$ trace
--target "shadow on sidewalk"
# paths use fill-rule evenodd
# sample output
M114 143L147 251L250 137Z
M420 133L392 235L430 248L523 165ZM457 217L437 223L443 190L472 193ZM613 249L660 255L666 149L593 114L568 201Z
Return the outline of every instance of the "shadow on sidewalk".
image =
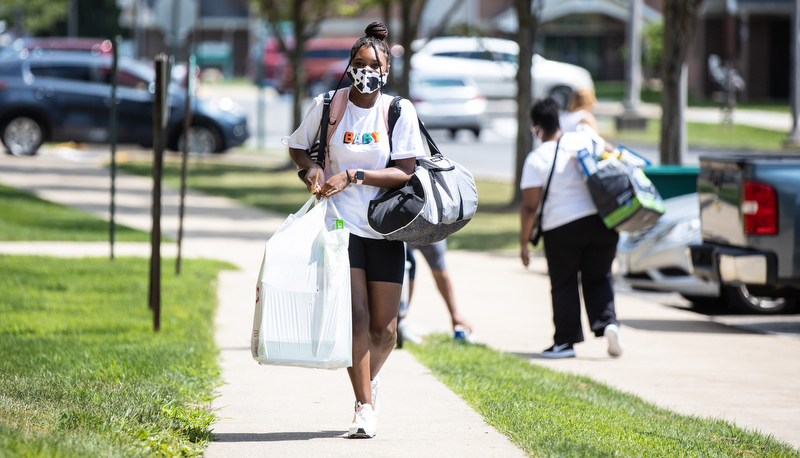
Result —
M335 431L297 432L252 433L218 433L214 434L213 442L230 443L253 442L299 441L300 440L310 440L314 439L343 437L344 432L340 430Z
M684 332L699 333L722 334L753 334L753 332L734 328L717 323L712 322L689 320L656 320L634 319L619 320L622 325L645 331L668 332Z

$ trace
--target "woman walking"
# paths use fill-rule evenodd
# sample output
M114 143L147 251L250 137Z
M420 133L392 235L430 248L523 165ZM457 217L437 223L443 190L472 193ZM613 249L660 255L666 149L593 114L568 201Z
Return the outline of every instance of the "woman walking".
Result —
M356 400L354 418L348 433L349 437L374 437L377 431L379 371L395 345L397 317L405 265L405 250L402 242L385 240L370 228L367 221L368 203L384 188L398 188L405 184L414 172L416 157L424 155L415 109L408 100L401 101L401 114L394 128L390 146L383 109L382 90L388 78L390 50L386 40L389 31L382 23L372 23L365 29L365 35L353 44L346 73L354 85L347 89L347 106L331 138L328 151L329 175L310 158L309 151L319 135L323 106L323 95L317 96L304 120L289 140L290 156L299 167L307 170L305 182L309 190L321 198L330 198L338 210L346 228L351 232L349 244L353 322L353 365L348 370ZM329 214L326 221L332 227L334 215Z
M605 336L608 341L608 354L619 357L622 353L619 326L615 312L611 265L615 256L618 234L605 226L598 214L580 171L576 156L580 150L602 151L606 142L590 129L562 134L559 124L557 102L550 97L534 104L531 110L532 130L542 144L528 155L524 164L520 186L523 192L521 212L520 257L526 267L529 262L529 238L543 194L543 187L549 187L542 208L542 236L551 284L553 319L555 327L554 344L542 352L542 356L550 358L575 357L573 345L584 340L581 324L580 297L582 293L591 329L595 336Z

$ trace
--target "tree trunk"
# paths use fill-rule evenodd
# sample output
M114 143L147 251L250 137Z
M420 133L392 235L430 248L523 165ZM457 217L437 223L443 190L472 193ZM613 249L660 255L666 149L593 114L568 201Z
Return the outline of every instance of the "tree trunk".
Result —
M401 45L404 51L402 73L397 89L398 94L406 99L410 98L409 79L411 64L411 59L413 52L411 49L411 43L414 39L416 30L412 23L411 15L414 0L401 0L401 12L402 30Z
M516 146L515 167L514 192L511 205L516 207L522 200L522 193L519 187L524 161L532 149L533 141L529 117L529 111L532 100L532 62L535 34L538 22L538 13L534 14L532 10L534 0L514 0L519 20L519 26L516 37L519 47L518 71L516 77L518 89L516 100L517 104L517 116L518 128Z
M661 72L663 83L663 87L661 95L662 117L660 147L660 159L662 165L675 164L680 164L681 159L680 154L684 131L683 127L684 119L680 94L681 71L686 59L694 28L694 18L703 0L670 0L665 2L664 9L663 55L661 65Z
M304 1L298 0L294 0L292 8L292 17L295 30L295 45L290 55L290 60L293 70L293 91L294 97L292 115L292 122L293 130L297 129L300 125L302 121L302 103L305 96L306 88L306 77L303 62L304 51L307 38L306 26L307 24L303 13L304 9Z

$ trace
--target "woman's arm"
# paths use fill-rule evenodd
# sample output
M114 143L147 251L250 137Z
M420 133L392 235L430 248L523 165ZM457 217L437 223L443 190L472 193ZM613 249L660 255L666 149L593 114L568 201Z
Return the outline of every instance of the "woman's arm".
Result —
M542 187L527 188L522 190L522 194L523 198L520 210L520 219L521 225L519 243L520 241L520 255L523 265L527 267L529 263L529 251L528 247L530 234L533 228L542 193Z
M389 189L398 188L404 185L411 177L415 170L416 158L408 158L406 159L400 159L395 161L395 166L383 169L375 170L364 170L364 179L362 184ZM318 194L319 197L329 197L341 191L346 187L350 185L356 185L356 177L357 169L349 169L332 177L323 185Z
M302 169L308 170L305 176L305 183L310 193L317 193L317 197L321 197L319 195L320 186L322 185L321 181L324 177L324 172L322 168L312 160L309 154L306 150L295 148L289 148L289 155L293 162Z

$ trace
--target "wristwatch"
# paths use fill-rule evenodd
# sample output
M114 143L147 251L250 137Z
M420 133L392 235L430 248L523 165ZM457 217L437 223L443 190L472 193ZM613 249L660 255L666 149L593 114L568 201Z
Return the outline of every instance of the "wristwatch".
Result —
M356 179L356 184L360 184L359 185L363 183L365 176L364 170L362 169L358 169L355 175Z

